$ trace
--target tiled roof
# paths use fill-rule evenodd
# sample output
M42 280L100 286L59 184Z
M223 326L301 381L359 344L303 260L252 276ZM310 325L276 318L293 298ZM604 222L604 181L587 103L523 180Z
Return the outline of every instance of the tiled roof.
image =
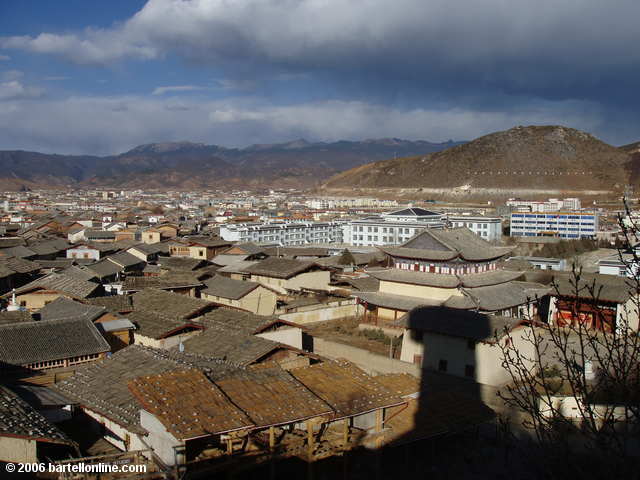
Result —
M163 269L170 270L194 270L207 264L205 261L194 258L186 257L158 257L157 263L161 265Z
M117 264L106 259L103 259L97 262L87 265L86 268L90 270L96 274L100 279L113 276L123 271L123 267Z
M429 332L479 341L492 341L496 334L501 335L505 328L509 330L522 323L522 319L518 318L490 315L471 311L441 307L419 307L402 316L397 323L408 329Z
M390 374L384 374L375 376L374 379L379 383L385 387L391 392L401 397L412 395L421 391L420 379L412 375L405 373L392 373Z
M309 270L315 267L317 265L313 262L299 261L300 260L277 258L271 257L258 262L257 263L246 268L242 271L256 275L286 279Z
M144 311L160 313L167 317L179 319L187 319L197 315L209 308L213 307L212 303L205 300L156 289L149 288L140 291L133 295L133 303L135 311Z
M291 370L290 373L298 380L334 409L336 418L361 414L381 408L397 405L405 402L353 364L345 361L327 361L325 362Z
M66 319L64 320L26 322L7 325L0 325L0 362L12 365L23 365L38 362L58 360L73 357L101 353L109 351L110 347L91 321L83 319Z
M208 295L216 296L236 300L241 298L260 286L259 283L247 281L237 280L218 275L204 282L206 287L202 292Z
M98 290L101 286L95 283L75 279L66 275L57 273L51 273L15 290L19 294L39 289L51 290L63 293L75 298L87 298Z
M58 297L57 299L47 304L39 310L41 321L69 319L76 319L80 318L92 321L104 314L106 310L104 307L89 305L82 303L63 297Z
M29 322L33 321L33 317L31 315L28 311L21 311L4 311L0 312L0 325L11 324L25 322Z
M20 258L27 258L36 256L36 252L22 245L17 246L0 250L0 255L7 256L12 256Z
M633 291L637 288L634 284L632 280L620 276L599 274L582 274L577 282L572 274L554 274L553 282L550 293L554 295L558 293L565 296L578 297L592 300L596 298L603 301L608 301L618 303L625 303L631 296Z
M202 369L211 379L239 369L229 363L216 359L203 357L193 354L183 354L134 345L131 345L115 353L109 358L87 364L77 368L75 375L52 386L53 389L66 395L92 410L136 432L145 432L140 426L140 406L128 388L128 382L137 377L157 374L194 367Z
M124 281L123 290L128 291L138 291L146 288L169 289L184 287L196 287L204 285L198 278L200 276L191 272L170 272L163 275L157 276L145 276L141 277L135 276L129 276Z
M36 272L40 270L40 266L36 263L22 258L12 257L0 257L0 264L16 273L32 273Z
M127 318L137 326L136 333L149 338L158 339L164 338L168 334L173 331L189 325L185 320L178 318L166 316L159 312L139 311L135 311L127 314Z
M173 436L183 440L207 435L218 434L250 428L254 425L244 412L230 401L220 389L198 370L192 369L162 373L158 375L138 377L129 382L129 388L144 409L155 416Z
M358 292L353 294L356 297L369 304L392 309L404 311L408 311L414 308L424 305L438 305L442 304L443 300L432 299L379 292Z
M128 295L112 295L110 296L97 297L86 299L85 302L92 305L102 306L112 312L126 313L134 310L132 296Z
M463 290L464 293L475 302L479 310L484 311L497 311L512 307L519 305L523 305L542 297L550 292L550 288L540 284L514 281L502 284Z
M389 247L380 249L392 256L440 261L449 260L459 257L467 261L484 261L499 258L512 251L512 247L495 247L465 227L445 229L426 229L403 244L399 247Z
M205 326L220 324L232 330L237 330L249 334L253 334L257 332L263 327L279 319L275 316L266 316L258 315L248 312L227 308L218 308L205 314L197 320Z
M54 425L48 421L32 407L11 390L4 386L0 386L0 437L7 436L32 439L55 443L66 444L72 445L73 443L67 436Z
M98 278L96 274L92 271L82 266L72 265L59 272L65 275L75 278L79 280L88 281L94 280Z
M106 259L124 268L130 267L144 263L144 261L128 252L124 251L113 255L108 256Z
M303 385L285 371L278 367L255 369L251 368L216 381L216 385L227 395L234 404L241 408L258 427L262 427L302 421L309 418L333 413L331 407L321 400Z

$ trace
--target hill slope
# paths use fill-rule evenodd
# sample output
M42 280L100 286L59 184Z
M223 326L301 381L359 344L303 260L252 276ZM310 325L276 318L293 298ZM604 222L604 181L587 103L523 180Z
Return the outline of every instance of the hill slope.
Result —
M356 187L368 189L385 188L409 188L456 189L464 191L493 190L559 190L618 191L623 189L629 178L628 166L629 156L626 152L605 143L582 131L560 126L531 126L513 128L509 130L490 134L465 144L432 154L384 161L358 167L336 175L327 181L322 188L330 190Z

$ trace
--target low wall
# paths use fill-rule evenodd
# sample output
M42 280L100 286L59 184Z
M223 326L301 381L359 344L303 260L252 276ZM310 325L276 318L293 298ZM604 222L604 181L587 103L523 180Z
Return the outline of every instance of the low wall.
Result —
M354 300L332 304L315 305L307 307L302 311L293 312L279 315L280 319L296 323L301 325L345 318L353 317L359 314L359 311L362 307L356 304Z
M343 358L355 364L369 374L373 375L391 373L408 373L420 378L420 369L417 365L386 357L382 355L376 354L363 349L340 343L330 341L315 337L313 338L314 352L332 359Z
M314 353L333 359L345 359L353 363L372 376L391 373L405 373L410 374L418 378L422 378L422 370L418 365L394 359L352 346L314 337ZM499 389L495 387L478 383L465 379L460 385L473 394L479 396L480 400L499 413L505 408L497 394Z

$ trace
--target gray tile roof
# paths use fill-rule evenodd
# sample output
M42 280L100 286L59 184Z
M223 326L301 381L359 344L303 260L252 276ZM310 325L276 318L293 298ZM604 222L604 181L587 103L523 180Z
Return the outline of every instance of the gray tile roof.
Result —
M123 267L112 262L107 259L103 259L97 262L87 265L86 264L86 268L93 272L97 277L101 279L114 276L119 273L123 271Z
M4 386L0 386L0 437L7 436L40 440L54 443L67 444L72 445L73 443L64 433L46 419L25 401L10 389Z
M27 292L38 289L43 289L57 291L68 295L75 298L88 298L102 287L95 283L79 280L60 273L51 273L15 290L18 294Z
M157 276L129 276L124 281L123 290L128 292L141 290L146 288L171 289L185 287L199 287L203 285L203 281L199 280L199 275L194 272L183 272L177 271L175 272L169 272L163 275Z
M111 357L79 367L76 371L75 375L56 384L52 388L77 401L87 408L100 414L136 432L144 433L144 429L139 425L140 405L128 389L128 382L138 377L158 374L171 371L184 370L186 366L200 369L210 378L216 378L237 371L239 367L219 359L188 353L171 352L135 345L131 345L115 353Z
M92 271L82 266L73 265L66 268L59 273L81 280L86 281L97 280L97 275Z
M213 307L212 303L205 300L156 289L144 289L133 295L133 303L135 311L141 311L156 312L171 318L182 319L188 319L200 314Z
M64 297L60 297L46 305L39 311L41 321L69 319L84 319L93 321L105 313L106 311L105 307L84 304Z
M233 330L237 330L249 334L253 334L265 326L279 319L275 316L264 316L258 315L248 312L225 308L218 308L208 312L197 320L206 327L211 324L215 325L220 324Z
M463 292L476 303L478 309L482 311L497 311L535 301L537 297L538 299L549 293L551 289L540 284L534 284L530 283L515 281L497 285L467 289L463 289Z
M216 296L236 300L245 296L260 286L260 283L232 279L218 275L204 282L206 287L202 292L208 295Z
M0 325L11 324L25 322L29 322L33 321L33 317L31 315L28 311L2 311L0 314Z
M107 257L107 261L108 260L123 268L127 268L131 267L145 263L144 261L128 252L124 251Z
M362 301L374 305L402 311L408 311L414 308L424 305L440 305L444 301L440 300L427 299L420 297L415 297L377 292L358 292L353 294Z
M572 274L557 274L554 271L551 294L555 295L557 292L561 295L573 297L585 298L590 300L596 298L600 300L618 303L624 303L628 301L636 287L632 279L613 275L595 274L589 274L583 273L577 282Z
M136 333L143 336L154 339L159 339L163 338L172 332L190 325L191 323L180 318L170 317L158 312L139 311L135 311L127 314L127 319L136 325Z
M249 365L282 345L276 342L249 334L232 328L225 324L214 322L208 322L207 327L203 332L190 338L183 342L185 352L221 358L236 364Z
M195 270L207 264L202 260L194 258L186 257L158 257L157 263L161 265L163 269L170 270Z
M479 341L492 341L496 334L500 335L506 328L510 330L521 323L523 319L483 314L471 311L455 309L444 307L432 306L430 307L419 307L405 314L398 322L402 326L409 329L429 332Z
M467 261L483 261L500 258L514 249L510 247L495 247L465 227L445 229L426 229L403 244L399 247L389 247L381 249L388 255L409 258L439 260L448 260L459 257Z
M0 264L16 273L32 273L36 272L40 270L40 266L36 263L22 258L12 257L0 257Z
M501 270L493 270L495 271L490 271L479 273L468 274L459 276L462 286L465 287L472 288L484 286L495 285L511 281L523 276L523 272L519 271Z
M287 279L304 272L312 269L318 265L314 262L308 262L291 259L277 258L271 257L258 262L257 263L246 268L242 271L255 275L279 278Z
M24 246L20 245L21 246L17 246L0 250L0 255L7 256L12 256L20 258L28 258L36 256L36 252Z
M128 295L111 295L109 296L97 297L86 299L85 302L92 305L102 306L112 312L129 312L134 310L132 296Z
M48 321L26 322L8 325L0 325L0 362L18 366L37 362L58 360L72 357L108 352L111 348L90 320L80 318Z

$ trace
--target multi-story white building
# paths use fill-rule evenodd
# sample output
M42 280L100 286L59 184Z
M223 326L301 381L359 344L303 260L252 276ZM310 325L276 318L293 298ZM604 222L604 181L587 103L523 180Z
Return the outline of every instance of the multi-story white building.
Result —
M343 198L321 197L308 200L305 203L306 206L313 209L355 208L384 208L395 207L399 204L394 200L384 200L373 198L358 197L352 198Z
M533 201L514 199L509 199L506 203L507 207L512 207L513 211L520 212L556 212L561 210L570 211L577 211L581 209L581 202L579 198L572 198L558 199L552 198L547 201Z
M590 212L575 211L571 212L535 213L511 213L511 219L510 236L554 236L567 239L573 239L588 238L595 239L598 228L598 216L596 212Z
M471 230L472 232L486 240L492 242L499 242L502 238L502 220L498 217L470 216L453 216L449 215L447 218L448 222L451 227L465 227Z
M433 212L420 208L410 207L378 216L373 216L351 221L345 235L345 241L355 246L375 246L396 245L404 242L426 228L442 228L446 225L442 214Z
M401 244L426 228L463 227L469 228L473 232L488 241L500 241L502 234L502 223L500 218L494 217L470 216L449 216L419 208L409 208L404 209L378 216L355 220L350 223L350 230L345 236L346 241L356 246L380 246Z
M346 224L342 222L276 222L272 223L252 223L220 225L220 236L225 240L230 241L279 244L283 246L330 243L343 243Z

